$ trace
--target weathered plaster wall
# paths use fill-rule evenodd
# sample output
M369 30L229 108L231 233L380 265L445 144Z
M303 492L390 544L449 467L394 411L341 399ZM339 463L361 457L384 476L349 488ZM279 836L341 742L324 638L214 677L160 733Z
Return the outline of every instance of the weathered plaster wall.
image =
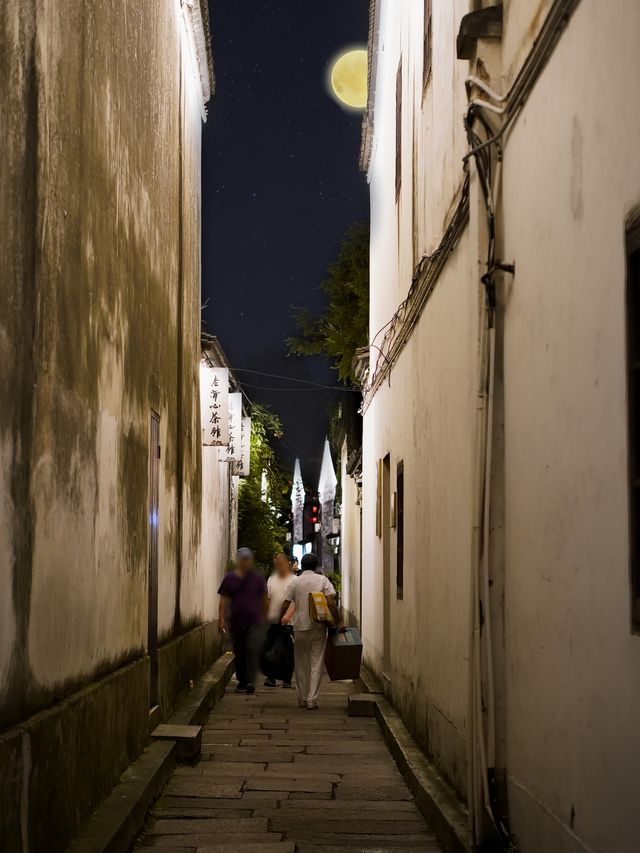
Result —
M149 419L152 408L161 416L160 564L160 633L167 637L202 617L199 553L201 518L198 406L200 113L185 48L178 3L171 0L156 5L66 2L43 1L34 10L21 3L2 9L2 60L9 80L0 98L9 140L3 164L10 190L0 206L5 235L17 237L3 241L1 286L14 313L1 312L3 380L0 431L2 470L0 534L4 616L0 636L0 724L9 724L115 666L143 654L147 627L147 533Z
M498 769L506 767L511 826L523 853L594 851L629 853L637 847L638 829L635 771L640 753L636 711L640 700L640 642L629 632L624 219L640 201L640 174L637 153L640 117L636 92L640 71L635 43L640 27L640 7L626 0L615 13L595 0L581 0L506 142L499 230L500 256L516 263L516 278L504 280L499 315L499 362L494 466L492 562L495 601ZM397 363L365 411L363 451L363 627L367 662L379 675L410 728L464 797L465 788L474 437L478 386L479 275L483 272L485 214L472 176L469 223ZM422 2L382 2L371 166L371 338L390 318L407 291L417 241L417 256L436 248L462 176L464 81L470 65L455 59L455 33L467 3L433 2L433 76L424 95L419 93ZM395 599L395 530L390 532L390 655L384 666L384 577L382 541L376 535L376 463L389 452L393 493L397 461L403 459L406 491L404 600ZM552 2L506 3L501 72L490 79L492 87L506 91L532 46ZM398 205L395 196L395 80L403 51L402 188ZM482 46L486 72L501 60L496 43Z
M347 439L342 444L339 462L341 494L340 565L342 580L342 591L341 596L343 609L347 612L350 621L361 625L360 598L361 577L360 573L361 555L361 542L360 525L361 509L356 481L347 474Z
M224 524L210 534L206 562L200 559L203 516L199 410L200 318L200 171L201 103L178 0L138 3L29 0L0 7L0 115L4 154L0 161L0 305L0 732L1 848L62 850L71 833L139 753L148 736L149 661L147 657L150 412L160 416L159 511L159 689L166 715L220 646L212 615L219 562L209 565L215 535L225 549ZM224 478L215 484L217 513L229 492Z
M395 492L397 463L403 460L405 490L404 599L396 599L396 529L390 529L390 644L389 691L406 722L460 792L465 792L466 776L465 744L467 705L467 678L473 453L472 436L467 428L474 418L475 333L477 326L477 304L473 298L474 284L468 271L466 242L456 250L428 308L392 373L390 387L384 383L365 414L365 469L373 475L364 477L363 506L366 529L363 533L363 619L367 662L380 674L383 669L383 539L375 536L376 460L390 453L391 493ZM454 328L445 319L456 316Z
M507 749L513 827L525 853L542 850L631 852L637 848L639 833L637 768L640 757L640 638L630 634L629 553L628 549L624 222L629 211L640 203L640 165L637 142L640 131L640 107L638 103L640 6L631 0L618 4L615 12L594 0L582 0L504 148L504 209L505 256L516 261L517 275L505 295L504 339L506 563Z
M396 530L390 531L390 663L387 688L408 725L462 794L466 787L466 752L467 678L473 437L468 428L474 417L479 285L473 276L474 243L467 235L453 254L427 308L387 382L378 391L364 417L363 504L363 624L366 660L377 673L382 675L384 638L383 546L375 531L376 461L390 452L391 492L395 492L397 463L404 461L405 493L404 600L396 600ZM461 117L464 107L464 70L455 58L456 25L468 5L433 3L434 75L422 94L422 3L413 1L381 3L381 41L378 54L373 155L370 167L372 232L371 245L371 338L387 322L407 294L415 263L424 252L433 252L442 237L463 177L461 162L466 145ZM403 87L402 120L402 185L398 204L395 195L395 157L396 73L402 56ZM383 359L373 348L370 355L373 364Z
M217 616L218 597L217 591L227 569L228 562L235 554L236 549L231 540L231 530L234 525L233 515L237 513L237 507L232 506L232 479L229 469L229 462L219 461L216 447L202 447L203 469L202 532L202 585L201 598L207 617L212 619Z
M35 73L33 56L34 22L34 3L26 2L21 4L3 4L0 10L0 77L4 81L0 98L0 124L3 136L4 155L0 160L0 184L3 188L0 208L0 373L0 697L6 693L9 682L19 685L25 671L24 651L28 622L24 613L15 605L28 603L30 592L30 572L24 569L31 562L32 534L30 521L31 509L27 462L31 452L34 379L33 356L33 332L35 293L34 270L34 237L36 218L36 168L35 164L36 104Z

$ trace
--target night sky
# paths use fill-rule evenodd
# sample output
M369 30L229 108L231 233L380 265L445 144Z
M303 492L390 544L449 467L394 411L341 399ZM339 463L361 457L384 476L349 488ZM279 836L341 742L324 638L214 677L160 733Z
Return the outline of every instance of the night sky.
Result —
M336 386L337 378L326 362L315 358L288 356L285 338L295 332L289 306L301 304L317 311L324 303L320 288L328 265L335 259L346 227L369 216L366 179L358 167L362 113L344 111L327 92L326 75L331 60L348 46L367 47L368 0L248 0L211 0L210 7L216 86L203 136L203 207L202 276L204 329L218 336L233 367L295 377ZM276 391L263 389L311 387L294 382L277 380L238 370L238 376L251 400L269 404L283 421L284 437L278 449L282 459L292 465L294 454L301 458L303 475L311 487L317 484L328 412L337 395L330 391Z

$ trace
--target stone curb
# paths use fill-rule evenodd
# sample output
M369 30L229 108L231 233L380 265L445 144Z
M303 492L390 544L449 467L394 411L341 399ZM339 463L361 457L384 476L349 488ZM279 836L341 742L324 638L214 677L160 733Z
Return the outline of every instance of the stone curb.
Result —
M451 787L428 759L413 739L398 713L382 694L376 690L377 685L373 676L364 669L359 680L365 692L371 692L376 708L376 717L391 753L415 799L416 804L433 829L446 853L471 853L472 849L468 826L468 812Z
M175 741L159 741L148 746L137 760L123 773L120 782L102 803L76 835L67 849L67 853L126 853L142 828L149 808L162 792L175 766L177 758L177 746ZM231 654L225 653L203 674L168 722L175 725L201 725L214 704L222 697L233 670L234 660Z
M234 656L230 653L223 653L201 677L166 723L173 725L202 725L205 721L210 710L221 699L224 694L226 686L232 675L234 666Z

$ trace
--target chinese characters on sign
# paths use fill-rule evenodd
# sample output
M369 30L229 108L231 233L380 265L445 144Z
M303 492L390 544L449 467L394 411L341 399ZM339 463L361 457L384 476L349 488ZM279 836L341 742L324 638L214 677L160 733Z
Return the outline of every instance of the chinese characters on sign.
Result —
M227 446L218 451L220 461L241 462L241 433L242 411L242 393L231 393L229 397L228 442Z
M213 368L202 365L200 377L201 409L201 421L203 436L203 446L226 446L229 442L230 423L229 410L229 372L227 368Z
M234 463L232 473L244 477L248 476L250 472L250 448L251 426L251 418L243 417L241 424L240 459Z

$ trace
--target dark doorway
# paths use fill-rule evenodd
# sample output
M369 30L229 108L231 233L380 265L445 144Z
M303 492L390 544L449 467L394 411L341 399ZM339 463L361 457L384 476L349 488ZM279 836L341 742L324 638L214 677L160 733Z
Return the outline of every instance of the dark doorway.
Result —
M388 454L384 457L382 469L382 532L383 554L383 596L384 600L383 621L383 674L389 676L391 664L391 470L390 455Z
M149 477L149 515L148 519L149 537L148 613L148 652L150 659L150 708L158 704L158 662L157 657L158 635L158 541L159 519L159 471L160 449L160 419L156 413L152 411L150 419L150 454Z

